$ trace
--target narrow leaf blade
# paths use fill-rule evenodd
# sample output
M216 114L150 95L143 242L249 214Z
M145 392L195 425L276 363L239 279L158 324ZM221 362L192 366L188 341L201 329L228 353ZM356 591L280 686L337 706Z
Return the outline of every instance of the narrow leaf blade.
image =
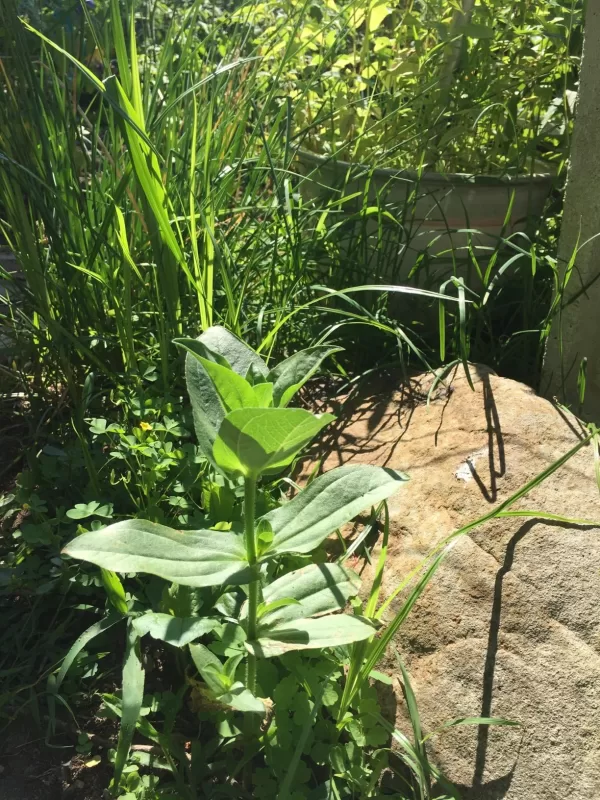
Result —
M124 619L120 614L112 613L95 623L80 635L71 647L64 659L59 672L53 685L53 691L58 692L63 681L68 671L78 655L91 640Z
M122 687L122 709L120 730L115 758L114 785L118 786L127 758L140 713L143 700L145 676L141 658L139 638L131 626L128 628L127 642L123 668Z

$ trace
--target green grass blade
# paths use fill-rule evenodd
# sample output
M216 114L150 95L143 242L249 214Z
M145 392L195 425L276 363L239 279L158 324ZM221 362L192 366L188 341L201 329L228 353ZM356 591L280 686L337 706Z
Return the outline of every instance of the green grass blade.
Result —
M127 640L124 660L122 684L122 708L120 728L114 766L113 791L118 791L120 781L127 759L143 701L145 675L141 659L140 640L129 623L127 633Z
M64 659L58 674L53 684L52 691L55 693L59 691L68 671L81 651L96 637L124 619L121 614L112 613L103 619L95 623L80 635L71 647Z
M422 741L424 743L434 736L454 727L465 726L500 726L519 727L520 723L516 721L493 717L464 717L454 719L447 721L423 738Z
M295 748L287 769L279 791L277 795L277 800L287 800L292 794L293 783L297 768L307 741L308 737L315 725L322 706L324 694L329 678L325 678L321 684L319 693L314 696L314 704L310 714L306 719L300 731Z
M579 450L588 445L594 434L590 433L562 456L491 511L479 518L463 526L440 541L417 567L413 570L409 574L387 598L377 611L376 618L381 619L386 610L400 592L404 590L427 564L432 559L437 559L440 553L444 551L459 537L490 521L506 511L520 499L544 481L572 458ZM518 516L526 514L524 512Z
M131 96L132 86L132 80L130 66L125 41L125 37L120 8L119 0L111 0L110 4L111 14L111 29L120 78L121 83L127 96Z
M105 85L98 79L96 75L76 58L66 50L61 47L43 34L23 19L21 19L23 26L29 31L33 33L76 66L82 73L87 78L93 83L96 89L102 92L106 91Z

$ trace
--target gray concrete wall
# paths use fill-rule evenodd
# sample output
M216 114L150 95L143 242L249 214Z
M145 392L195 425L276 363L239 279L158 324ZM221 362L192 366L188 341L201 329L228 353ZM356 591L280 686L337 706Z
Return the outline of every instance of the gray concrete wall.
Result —
M586 394L582 412L587 419L600 421L600 236L583 247L578 253L570 280L566 288L561 315L555 318L547 347L543 371L541 389L546 395L571 404L574 410L578 410L579 402L577 380L581 359L587 358ZM588 0L585 24L584 47L580 83L566 192L564 212L558 255L560 275L563 282L569 260L574 250L596 234L600 234L600 0ZM598 279L582 293L582 291L594 278Z

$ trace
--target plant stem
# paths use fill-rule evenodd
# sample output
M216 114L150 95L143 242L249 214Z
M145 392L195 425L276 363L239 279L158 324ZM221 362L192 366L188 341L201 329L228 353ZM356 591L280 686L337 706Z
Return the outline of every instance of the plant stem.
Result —
M256 478L246 477L245 482L244 517L245 543L248 562L252 566L256 565L257 559L257 551L254 520L255 520L256 494ZM257 578L248 584L247 640L254 640L256 636L258 600L259 594L259 582ZM256 675L257 659L253 653L248 653L246 665L246 686L252 694L256 694ZM245 714L244 730L247 748L257 734L257 724L252 714ZM252 783L252 761L251 759L244 765L244 785L247 791L250 791Z
M251 566L255 565L257 561L255 530L254 522L256 499L256 478L246 478L245 485L244 517L245 541L248 561ZM248 613L247 634L248 640L256 639L256 630L259 584L258 580L253 580L248 587ZM246 683L248 689L254 694L256 690L256 656L250 653L247 660Z

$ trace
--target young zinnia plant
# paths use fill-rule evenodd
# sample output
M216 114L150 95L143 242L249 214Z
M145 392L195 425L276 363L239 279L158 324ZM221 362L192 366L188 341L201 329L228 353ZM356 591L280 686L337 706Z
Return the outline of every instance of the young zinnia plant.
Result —
M282 571L281 558L290 554L311 554L325 538L360 512L392 496L408 478L395 470L365 465L341 466L316 478L292 499L256 519L257 486L263 477L273 477L289 467L302 449L335 417L287 407L295 394L337 348L323 345L302 350L271 369L258 354L224 328L211 327L197 339L176 339L177 346L186 350L186 378L199 445L207 458L229 481L244 485L243 531L182 531L139 519L127 520L78 536L65 547L65 554L100 566L105 581L118 594L123 592L115 573L148 573L180 585L192 587L218 587L224 596L234 587L242 587L246 598L235 618L230 615L179 618L168 614L126 612L128 642L123 675L122 725L115 769L115 786L123 769L145 690L138 639L145 634L188 649L213 701L242 712L264 716L268 705L256 696L257 659L279 656L294 650L334 647L370 639L376 630L374 621L358 614L341 614L348 600L359 592L359 576L339 564L312 563L291 573ZM210 649L196 641L225 622L235 625L246 650L223 663ZM245 658L245 680L236 680L240 663Z

